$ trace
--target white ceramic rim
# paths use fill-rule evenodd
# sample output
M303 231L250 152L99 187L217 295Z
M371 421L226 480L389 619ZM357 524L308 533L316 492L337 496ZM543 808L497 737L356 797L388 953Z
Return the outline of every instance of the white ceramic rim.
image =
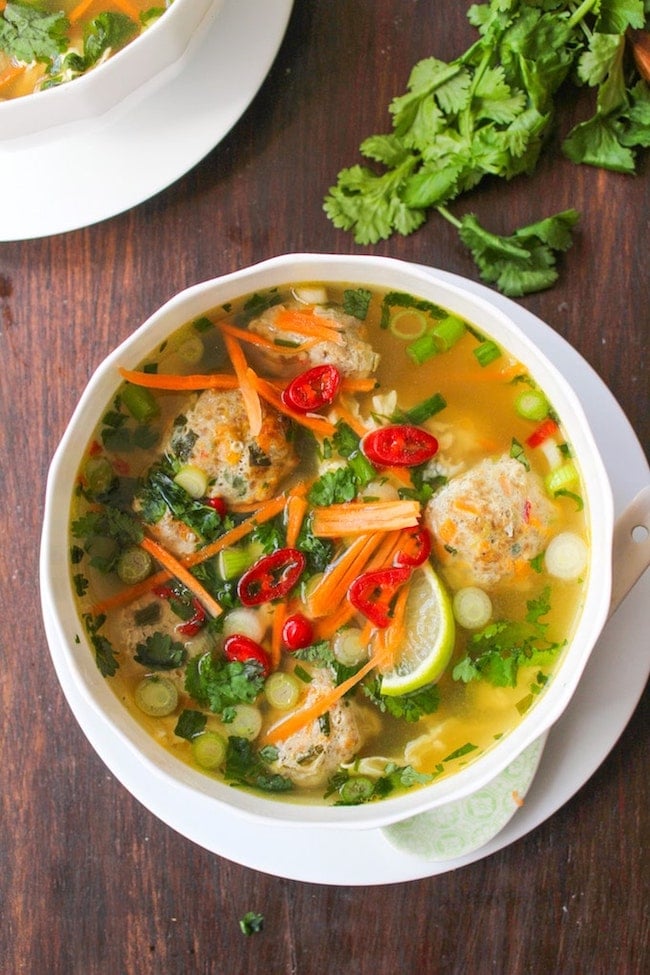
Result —
M78 690L106 726L107 733L117 735L138 757L144 773L163 777L170 788L184 789L188 803L195 790L255 820L280 824L345 828L377 828L461 798L485 786L505 769L525 748L550 728L568 705L607 616L611 586L611 545L613 526L613 501L607 473L578 398L561 374L509 318L495 305L417 266L393 258L320 254L286 254L190 287L169 300L103 361L87 385L53 458L47 482L40 564L41 596L50 625L50 651L56 666L62 657ZM116 366L134 367L166 336L190 320L245 293L303 280L363 284L406 290L441 304L472 322L523 362L544 388L561 417L569 439L575 449L588 490L593 565L580 624L559 673L518 727L465 769L421 789L374 804L351 807L308 805L271 799L227 786L189 767L156 744L127 712L99 673L78 616L70 582L67 530L72 483L89 436L120 382Z
M148 96L182 70L192 49L216 16L225 0L175 0L162 16L130 43L90 71L68 83L21 97L0 102L0 145L4 147L20 147L28 140L58 137L80 122L101 119L109 113L120 110L140 99Z

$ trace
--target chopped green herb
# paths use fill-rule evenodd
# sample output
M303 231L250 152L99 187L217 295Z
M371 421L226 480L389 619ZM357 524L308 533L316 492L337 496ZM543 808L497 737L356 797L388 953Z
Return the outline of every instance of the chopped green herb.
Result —
M240 919L239 924L242 933L248 936L254 933L258 933L262 931L264 922L264 918L262 914L253 911L249 911Z

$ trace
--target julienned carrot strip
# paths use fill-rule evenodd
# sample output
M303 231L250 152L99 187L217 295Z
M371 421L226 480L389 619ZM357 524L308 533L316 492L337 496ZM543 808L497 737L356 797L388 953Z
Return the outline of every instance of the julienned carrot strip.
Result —
M324 616L333 608L337 607L345 600L349 586L354 579L361 573L383 538L380 533L370 533L357 536L351 543L335 560L326 571L309 595L308 603L310 614L317 618Z
M248 418L251 434L254 438L259 434L262 424L262 412L260 400L256 384L256 375L247 362L239 342L230 335L224 333L224 343L239 382L240 388Z
M128 16L139 23L139 17L140 15L138 9L133 6L128 0L114 0L115 4Z
M369 431L361 419L354 415L354 413L338 400L334 408L339 418L351 428L359 437L362 437Z
M322 316L317 316L313 312L299 311L291 309L280 309L275 316L273 323L278 329L320 339L340 345L344 343L344 338L334 325L329 326Z
M377 646L374 654L378 660L380 670L384 672L394 666L398 651L403 646L404 640L406 608L409 591L408 586L401 588L394 605L391 621L388 627L378 631L377 636Z
M379 384L377 380L371 377L365 378L343 377L341 381L341 390L345 392L370 392L377 388Z
M297 346L287 346L279 345L270 339L246 329L243 329L226 322L219 322L218 325L220 329L224 334L228 334L242 342L248 343L276 354L280 354L284 356L289 356L303 353L315 343L312 340Z
M179 560L184 567L189 568L216 555L223 549L235 544L249 533L258 525L276 516L284 507L286 500L283 496L272 499L261 506L252 518L248 519L196 552ZM94 604L91 611L94 616L130 603L167 581L172 573L163 569L145 580L104 599Z
M11 82L24 73L26 69L26 65L15 65L11 64L0 73L0 89Z
M277 668L281 660L282 642L282 629L288 613L286 603L280 602L274 608L274 612L271 630L271 644L270 651L271 661L273 668Z
M235 389L239 387L239 381L235 375L227 374L202 374L176 375L152 373L130 370L120 367L118 371L124 380L136 385L148 388L174 391L191 390L201 390L210 388L225 389Z
M271 382L256 376L256 387L259 395L277 410L318 435L324 437L332 436L336 430L336 426L324 418L311 414L298 414L285 406L275 385Z
M86 11L94 0L81 0L68 16L70 23L75 23L79 18L83 16Z
M222 612L221 606L182 563L174 556L152 539L144 537L139 545L155 559L177 579L190 590L208 612L215 617L219 616Z
M377 660L372 656L354 675L322 695L310 704L291 714L267 730L264 736L264 744L274 744L287 738L294 734L323 715L372 670L377 666Z
M303 522L309 506L305 497L301 495L293 495L288 498L286 508L286 547L295 548Z
M417 524L420 511L418 502L410 500L347 502L316 509L312 521L312 533L318 537L334 537L366 533L373 531L389 531L412 527Z

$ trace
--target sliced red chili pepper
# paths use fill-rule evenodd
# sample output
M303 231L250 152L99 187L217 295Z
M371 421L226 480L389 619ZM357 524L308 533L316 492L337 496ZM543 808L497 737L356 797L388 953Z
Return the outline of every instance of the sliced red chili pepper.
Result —
M286 386L281 395L284 405L299 413L315 412L324 406L332 403L340 387L341 377L339 370L335 366L328 364L320 364L297 376Z
M372 622L382 628L388 626L391 620L391 605L398 591L411 575L411 569L407 566L396 566L367 572L356 578L351 585L348 592L348 597L353 606Z
M284 597L296 584L306 565L305 555L299 550L291 548L283 548L262 557L249 568L240 578L237 589L239 598L243 605L252 606L275 600Z
M284 622L282 629L282 640L285 645L291 652L309 646L313 641L313 626L310 620L301 613L289 615Z
M234 633L225 639L223 647L224 655L228 661L245 663L249 661L253 661L259 664L265 677L271 672L271 663L270 656L261 645L251 638L243 634Z
M172 587L168 585L163 584L153 588L154 594L160 598L166 599L170 599L175 596L174 591Z
M401 547L394 559L395 565L416 567L423 564L428 558L431 552L431 537L425 526L417 525L402 531Z
M193 597L192 599L193 615L186 621L176 627L177 631L181 634L187 636L193 636L197 634L206 622L206 613L199 600Z
M372 463L381 467L407 467L420 465L433 457L438 449L438 441L433 435L420 427L406 424L392 424L375 429L364 436L361 442L361 450Z
M534 448L542 444L547 439L553 435L559 428L557 422L551 418L547 418L527 437L526 442L527 445Z

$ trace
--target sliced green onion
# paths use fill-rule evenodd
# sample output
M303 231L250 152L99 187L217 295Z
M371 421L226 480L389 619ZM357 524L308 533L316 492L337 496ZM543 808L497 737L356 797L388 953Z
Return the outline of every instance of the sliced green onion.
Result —
M228 723L228 727L229 735L245 738L249 740L253 740L258 737L262 726L262 716L260 711L257 707L247 704L239 704L232 709L234 717Z
M295 299L301 303L309 305L325 305L328 301L328 297L327 288L320 286L312 286L306 285L292 288L292 293Z
M488 623L492 616L492 602L488 594L478 587L466 587L457 591L453 598L453 613L459 625L469 630L481 629Z
M147 423L159 414L159 405L151 391L144 387L127 383L122 388L120 393L122 402L127 410L138 422Z
M116 571L118 576L121 581L128 585L132 585L141 582L151 574L153 563L152 559L148 552L137 545L133 545L124 550L120 555L116 567Z
M111 463L106 457L101 456L99 457L92 457L87 460L84 466L83 474L88 492L93 496L99 496L107 492L110 488L115 478L115 472Z
M444 409L448 405L445 399L439 392L435 394L404 412L404 421L416 425L420 425L430 418Z
M372 780L364 776L352 776L345 781L339 790L339 794L342 801L346 803L352 804L364 802L372 796L374 789L374 784Z
M216 731L206 731L195 736L191 742L191 750L194 761L203 769L213 771L221 767L225 760L227 748L226 739Z
M222 627L222 634L224 638L234 634L240 634L248 637L259 643L263 640L269 624L269 617L264 607L257 609L245 607L237 607L226 614Z
M216 565L217 565L217 573L222 580L227 581L237 578L256 561L258 555L247 546L241 546L224 549L218 553Z
M196 335L191 335L180 344L177 350L177 354L182 361L189 365L195 365L199 363L203 357L204 353L204 343L198 334Z
M336 660L345 666L356 666L366 660L368 655L368 646L361 640L362 633L358 627L351 626L336 633L333 640L332 649L333 654Z
M473 351L473 353L481 367L485 367L500 357L503 354L497 344L492 340L487 339L480 343Z
M545 479L545 486L548 493L554 496L557 492L566 490L568 486L576 483L579 479L578 471L573 461L568 461L549 472Z
M169 678L152 675L141 680L135 689L134 696L136 704L141 711L149 716L162 717L169 715L176 709L179 697L177 687Z
M433 333L442 351L446 351L456 344L465 333L466 329L465 322L455 315L449 315L441 320L433 329Z
M515 409L519 416L525 419L536 421L542 421L548 414L550 405L546 397L542 391L537 389L525 389L519 395L515 401Z
M398 338L405 341L414 341L423 336L427 329L429 322L428 318L422 311L412 308L404 308L391 315L389 326L390 331Z
M204 497L207 491L209 481L206 473L195 465L187 464L180 468L174 478L174 482L184 490L191 498L198 499Z
M416 364L420 365L439 353L438 344L432 332L427 332L412 342L406 347L406 351L409 356Z
M573 580L579 578L585 571L588 561L588 548L586 542L577 534L573 532L563 532L554 537L549 543L544 556L547 570L551 575L564 580Z
M267 678L264 688L265 697L271 706L280 710L288 710L294 707L298 703L301 693L301 682L293 674L276 671Z

